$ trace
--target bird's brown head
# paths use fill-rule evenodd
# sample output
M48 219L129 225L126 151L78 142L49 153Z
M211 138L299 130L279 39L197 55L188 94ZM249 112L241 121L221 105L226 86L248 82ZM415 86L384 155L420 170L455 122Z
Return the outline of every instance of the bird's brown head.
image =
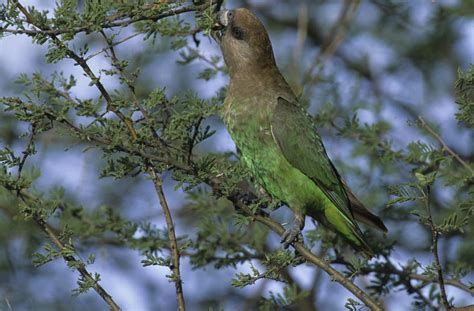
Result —
M271 43L265 28L259 20L249 9L242 8L231 10L220 11L217 18L218 22L214 30L213 36L220 45L223 55L231 77L238 72L244 73L250 70L261 70L266 67L271 68L275 67L275 63Z

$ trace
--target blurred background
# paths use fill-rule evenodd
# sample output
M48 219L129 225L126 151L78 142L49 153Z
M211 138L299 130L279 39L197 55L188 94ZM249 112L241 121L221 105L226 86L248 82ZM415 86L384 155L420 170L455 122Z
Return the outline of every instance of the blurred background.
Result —
M390 257L395 264L403 264L413 257L423 266L431 263L430 234L410 213L412 206L386 207L389 186L412 180L411 167L379 153L362 148L357 140L336 130L356 114L361 125L378 127L380 136L389 141L393 150L406 149L414 140L436 145L435 141L413 124L419 115L428 121L455 152L468 161L474 158L474 139L472 130L464 128L457 123L454 85L458 70L466 70L474 61L474 9L472 1L446 0L389 1L363 0L355 10L347 9L347 0L316 1L224 1L224 8L248 7L262 20L269 32L278 65L317 122L328 153L350 185L366 205L383 218L389 230L388 241L397 241ZM124 219L164 228L165 221L152 183L141 175L124 179L98 178L104 162L95 149L84 152L85 146L67 136L49 132L40 136L37 145L38 152L27 164L39 168L42 174L35 182L35 188L39 193L59 186L65 188L68 201L91 211L110 207ZM46 236L32 224L19 220L0 191L0 310L103 310L107 308L93 291L75 297L70 294L76 286L77 272L70 270L61 259L37 268L33 266L31 255L42 248ZM218 46L208 37L197 33L198 46L191 36L186 37L188 47L197 50L201 56L184 65L176 63L184 58L179 52L189 53L186 47L178 51L170 49L172 39L160 36L147 39L140 33L117 47L117 54L130 62L131 68L140 67L137 92L143 98L156 87L165 88L169 97L190 91L205 99L213 98L229 81L222 71L204 80L202 72L210 66L206 59L221 55ZM101 240L80 243L79 250L84 259L92 252L96 254L96 261L89 269L101 273L102 284L125 310L175 310L176 306L174 285L165 277L170 271L165 267L142 267L143 256L135 250ZM211 263L195 269L185 255L182 259L183 284L189 310L255 310L260 296L269 297L283 292L283 283L264 279L242 289L231 286L235 273L251 271L251 264L259 267L258 259L218 269ZM72 91L77 98L97 98L98 92L68 58L51 65L45 61L47 46L34 45L28 36L5 34L0 39L0 96L20 96L24 87L14 82L22 74L40 73L46 77L56 71L74 75L79 82ZM314 305L307 310L342 310L350 294L325 274L308 264L288 269L288 274L301 288L311 291ZM199 215L192 212L192 200L176 184L168 173L165 177L165 190L175 220L177 235L193 237L198 230ZM446 237L440 243L441 260L446 267L458 262L473 265L473 232L472 228L465 233ZM19 137L29 128L8 114L0 111L0 147L8 146L20 153L27 140ZM235 147L218 115L204 121L218 132L197 147L200 153L235 152ZM413 296L393 288L383 299L387 311L412 309ZM437 184L434 193L437 214L456 205L456 189ZM99 36L81 33L73 40L79 46L87 41L92 53L104 48ZM447 293L459 305L472 303L473 296L448 285ZM111 66L102 53L88 62L95 72ZM22 4L54 12L55 1L26 1ZM271 214L280 222L291 222L291 213L284 207ZM122 88L117 78L103 75L102 80L108 89ZM271 232L266 242L269 248L278 248L278 237ZM124 38L138 32L133 26L121 30L119 37ZM194 23L194 13L181 15L185 22ZM363 277L356 280L360 286L367 285L371 279ZM474 282L472 270L465 280ZM306 230L314 229L314 224L308 223ZM214 67L224 66L222 59Z

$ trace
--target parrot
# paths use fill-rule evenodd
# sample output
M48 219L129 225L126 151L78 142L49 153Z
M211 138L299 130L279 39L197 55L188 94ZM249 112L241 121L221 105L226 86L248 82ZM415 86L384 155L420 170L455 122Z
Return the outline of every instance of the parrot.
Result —
M240 160L248 170L256 183L272 197L278 199L290 208L294 214L294 223L281 235L281 242L285 248L298 240L305 225L305 217L309 216L325 227L341 236L355 249L371 257L373 253L357 223L359 221L387 233L387 228L379 217L371 213L351 191L329 158L322 141L309 115L299 104L296 96L276 65L271 41L263 24L251 11L245 8L219 11L211 35L219 45L230 77L229 83L222 111L224 123L239 152Z

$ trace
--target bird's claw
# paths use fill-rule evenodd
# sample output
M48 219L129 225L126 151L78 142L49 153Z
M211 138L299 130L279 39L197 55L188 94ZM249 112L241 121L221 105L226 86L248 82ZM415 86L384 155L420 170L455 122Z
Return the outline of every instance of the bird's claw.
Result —
M286 249L293 243L299 240L303 241L303 237L301 231L301 230L298 226L294 226L294 227L288 229L283 232L285 233L282 234L280 243L282 243L284 248Z
M244 191L246 192L241 192L237 195L237 199L243 202L244 204L249 205L253 203L258 200L258 197L256 195L249 191Z

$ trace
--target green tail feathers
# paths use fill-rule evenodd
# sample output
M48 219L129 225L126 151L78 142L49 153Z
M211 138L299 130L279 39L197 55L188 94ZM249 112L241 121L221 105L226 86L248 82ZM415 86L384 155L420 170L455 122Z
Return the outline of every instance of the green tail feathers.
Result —
M348 217L342 212L335 208L326 208L322 216L320 215L310 215L310 216L319 220L322 224L339 233L339 236L343 237L354 249L363 253L369 257L373 257L374 253L373 251L366 241L361 231L356 222Z

